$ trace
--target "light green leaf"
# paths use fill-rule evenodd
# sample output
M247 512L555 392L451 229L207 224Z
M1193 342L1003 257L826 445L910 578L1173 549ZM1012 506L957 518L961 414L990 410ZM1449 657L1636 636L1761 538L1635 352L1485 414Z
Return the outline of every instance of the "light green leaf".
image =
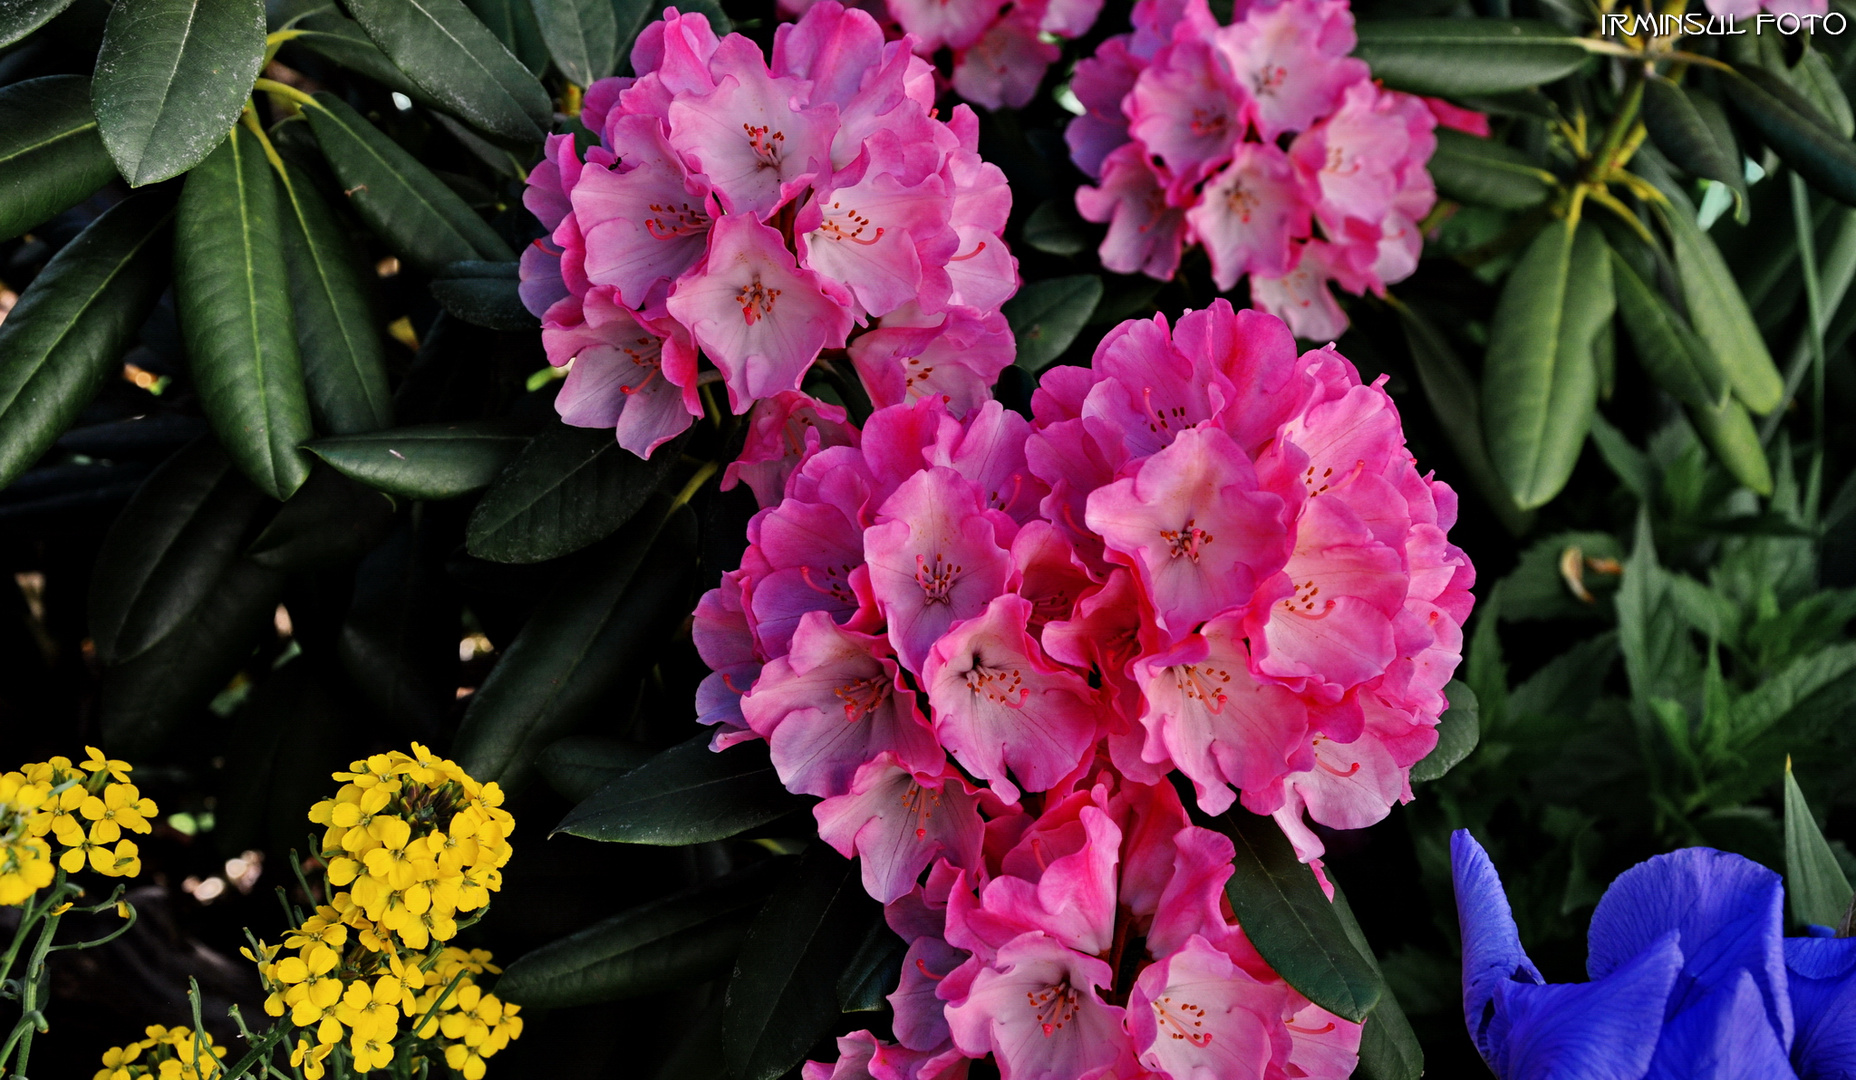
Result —
M1785 884L1794 922L1839 928L1851 908L1852 896L1856 894L1821 831L1795 778L1788 757L1784 779L1784 827L1786 863Z
M1719 407L1711 409L1691 407L1687 409L1688 416L1703 440L1737 481L1764 497L1773 492L1772 473L1757 431L1745 406L1736 398L1730 398Z

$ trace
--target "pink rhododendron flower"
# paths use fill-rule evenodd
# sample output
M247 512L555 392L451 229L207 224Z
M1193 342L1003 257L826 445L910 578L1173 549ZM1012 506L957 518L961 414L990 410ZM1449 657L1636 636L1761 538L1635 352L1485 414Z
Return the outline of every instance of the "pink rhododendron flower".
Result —
M823 353L856 370L872 399L887 405L941 393L960 413L978 405L1015 348L998 307L1017 290L1017 265L1001 237L1011 204L1003 174L977 157L977 120L965 105L941 118L934 108L934 75L911 37L889 41L870 14L826 0L777 33L771 63L747 37L716 38L704 16L671 9L637 36L631 76L602 80L587 89L581 120L599 141L580 156L571 136L550 136L544 161L531 172L523 201L550 233L522 254L520 296L541 321L550 364L573 367L556 406L568 424L614 428L619 442L643 457L686 429L704 407L698 384L719 377L734 413L799 390ZM771 461L765 420L747 462ZM729 476L782 476L776 465ZM787 401L782 416L806 415L807 405Z
M1134 32L1113 37L1077 65L1071 88L1084 109L1065 132L1075 163L1099 183L1077 190L1076 207L1086 219L1110 225L1098 253L1107 269L1170 279L1187 244L1203 244L1220 291L1250 277L1252 304L1283 319L1301 339L1332 340L1348 325L1329 284L1356 294L1402 279L1414 270L1422 240L1415 225L1429 213L1436 196L1425 167L1435 148L1435 125L1486 131L1486 117L1460 108L1378 88L1363 62L1349 56L1356 39L1347 0L1298 0L1238 5L1236 22L1219 26L1203 0L1138 0L1133 11Z

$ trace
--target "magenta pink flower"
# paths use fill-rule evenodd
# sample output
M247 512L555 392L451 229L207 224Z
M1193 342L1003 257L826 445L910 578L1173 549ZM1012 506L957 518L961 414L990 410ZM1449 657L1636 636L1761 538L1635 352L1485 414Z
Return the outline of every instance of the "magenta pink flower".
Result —
M1178 951L1147 967L1136 981L1128 1003L1128 1023L1141 1066L1170 1080L1264 1080L1271 1061L1285 1056L1290 1041L1281 1016L1288 995L1285 983L1258 981L1203 938L1193 934Z
M949 468L934 468L910 476L881 507L878 523L865 531L864 542L873 590L889 627L889 637L901 661L911 671L922 675L930 649L954 624L983 612L991 599L1002 594L1010 566L1009 543L1016 526L1001 513L985 510L979 488Z
M843 407L818 402L797 391L786 391L757 402L750 413L748 434L742 453L726 468L720 488L727 491L744 480L762 507L777 505L783 497L787 478L804 457L826 447L857 444L860 432L848 422Z
M1130 1047L1122 1027L1123 1009L1102 1002L1097 989L1108 986L1114 973L1104 961L1068 949L1042 933L1031 930L1002 947L993 963L978 972L965 999L948 1007L947 1013L955 1044L969 1055L995 1054L1003 1080L1096 1080L1130 1067Z
M978 867L983 829L974 791L959 774L939 762L933 770L919 771L903 767L891 753L881 753L860 767L847 792L825 799L814 808L821 838L847 857L861 857L862 880L868 894L885 904L912 891L925 868L939 856L959 867Z

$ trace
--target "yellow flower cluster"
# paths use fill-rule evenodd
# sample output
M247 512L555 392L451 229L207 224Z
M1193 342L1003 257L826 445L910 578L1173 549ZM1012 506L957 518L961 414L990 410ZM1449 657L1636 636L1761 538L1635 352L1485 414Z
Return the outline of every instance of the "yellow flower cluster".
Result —
M269 993L265 1011L311 1031L299 1036L290 1060L308 1080L320 1080L336 1047L343 1046L355 1072L366 1073L392 1062L404 1019L413 1038L442 1042L447 1063L469 1080L479 1080L487 1060L522 1032L519 1010L477 987L474 976L496 971L487 952L444 946L458 932L458 915L482 910L500 885L514 819L500 808L502 793L496 784L479 784L453 763L414 743L412 755L396 752L353 763L337 796L313 806L309 819L326 827L323 855L331 888L346 886L287 936L281 946L260 946L263 955L253 955Z
M145 1029L147 1037L140 1041L106 1051L103 1056L103 1068L94 1074L93 1080L213 1080L224 1075L226 1050L215 1045L210 1034L202 1033L197 1044L195 1032L189 1027L167 1028L152 1024Z
M70 759L60 756L0 775L0 905L18 905L54 880L54 865L49 837L64 848L55 865L71 874L88 864L92 870L109 877L133 877L140 873L139 849L123 832L148 833L158 808L129 781L130 766L126 762L106 758L98 749L87 747L88 758L74 765Z

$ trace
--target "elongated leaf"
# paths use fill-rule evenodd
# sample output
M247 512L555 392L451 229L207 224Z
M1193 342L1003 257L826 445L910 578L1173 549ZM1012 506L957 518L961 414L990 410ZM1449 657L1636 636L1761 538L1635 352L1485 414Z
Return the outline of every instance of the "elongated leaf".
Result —
M453 752L471 775L517 790L532 779L536 755L586 718L635 666L634 659L654 641L669 610L680 606L696 543L694 515L682 506L665 521L661 506L647 508L639 526L628 531L585 572L572 574L549 593L472 698L454 742Z
M1025 242L1038 250L1065 257L1078 255L1090 246L1089 231L1065 200L1053 198L1040 203L1025 222L1022 232Z
M536 22L535 12L530 0L465 0L466 5L527 69L539 77L548 66L550 59Z
M1382 993L1362 1031L1359 1049L1360 1065L1355 1074L1365 1080L1417 1080L1424 1075L1424 1056L1416 1035L1389 986L1385 986L1384 975L1369 942L1351 910L1346 894L1336 885L1333 907L1349 940L1381 981Z
M1028 283L1002 307L1010 324L1017 344L1016 363L1031 374L1038 374L1063 354L1089 320L1103 294L1103 285L1099 275L1085 274Z
M413 499L434 500L453 498L487 487L530 439L525 429L504 421L482 421L392 429L359 435L329 437L309 443L306 448L341 473L381 491Z
M1440 719L1437 728L1438 740L1432 751L1412 767L1410 774L1412 782L1427 782L1441 778L1465 759L1478 743L1480 732L1478 701L1468 685L1459 680L1452 680L1444 690L1450 706Z
M1773 729L1818 693L1841 681L1856 678L1856 644L1845 643L1831 646L1796 659L1737 700L1733 707L1734 739L1736 745L1743 745Z
M1669 160L1690 174L1728 185L1734 191L1736 206L1744 206L1747 192L1740 151L1718 105L1710 98L1677 85L1658 75L1645 80L1641 111L1650 138Z
M0 88L0 240L16 236L85 199L117 175L115 167L102 143L84 79L73 74L35 79Z
M141 655L170 633L201 604L240 553L246 529L262 504L262 496L238 473L223 451L208 439L179 452L151 475L114 523L99 553L89 593L89 621L98 656L105 664L117 664Z
M1482 389L1484 432L1492 461L1522 509L1531 509L1547 503L1564 486L1579 455L1596 401L1596 375L1590 346L1599 329L1611 316L1614 305L1608 250L1596 227L1562 220L1549 224L1530 245L1508 278L1493 318Z
M1660 386L1685 403L1700 408L1715 408L1726 399L1728 381L1713 353L1677 313L1639 277L1623 257L1613 252L1611 258L1618 313L1645 367Z
M1419 94L1447 96L1497 94L1526 89L1556 80L1580 68L1589 56L1579 39L1543 22L1481 18L1381 19L1359 24L1355 55L1369 63L1374 76L1389 87Z
M1746 408L1739 400L1731 397L1716 409L1689 407L1688 415L1703 440L1737 481L1762 496L1770 495L1773 489L1772 473L1757 431Z
M438 527L434 515L408 515L419 519L405 522L363 558L355 570L352 600L336 646L340 663L377 717L417 736L435 735L452 724L460 670L461 613L455 586L443 567L444 554L455 545L454 527Z
M907 945L883 920L872 923L857 952L838 979L837 994L841 1011L847 1013L880 1011L888 1007L886 997L897 988Z
M395 66L356 23L332 8L307 15L292 28L298 33L288 44L304 47L341 66L370 78L392 91L403 93L419 104L438 106L436 101Z
M0 0L0 47L9 46L24 38L52 19L72 4L74 0Z
M499 476L472 513L466 532L466 549L477 557L503 562L538 562L570 553L608 536L630 520L671 473L677 461L675 443L660 449L647 461L618 446L610 430L552 425L535 438Z
M557 67L573 84L584 87L611 73L618 44L618 27L612 0L532 0L539 30Z
M789 878L775 891L755 919L728 986L722 1021L723 1059L729 1075L739 1080L774 1080L798 1065L815 1042L830 1033L840 1014L836 981L855 955L870 924L880 917L880 908L864 893L855 862L843 858L821 842L810 846Z
M1782 77L1751 65L1741 67L1736 76L1726 77L1724 98L1756 128L1762 137L1788 166L1824 194L1847 204L1856 205L1856 145L1842 135L1817 107L1797 93Z
M452 316L470 324L503 331L531 331L539 328L540 322L521 301L516 263L477 262L450 264L430 286L432 294Z
M1545 201L1553 187L1552 175L1538 166L1525 153L1501 143L1441 127L1436 130L1437 148L1427 165L1440 195L1470 204L1513 210L1529 209Z
M483 259L507 262L515 257L506 244L461 198L428 170L337 97L322 91L316 98L319 106L303 109L320 144L359 217L398 255L430 273L456 261Z
M1308 867L1297 861L1293 847L1271 820L1240 809L1215 817L1211 825L1231 838L1236 847L1233 876L1226 883L1226 894L1239 921L1262 957L1293 987L1321 1007L1358 1023L1367 1017L1381 998L1382 980L1350 940L1340 918Z
M247 549L247 555L258 564L287 573L309 572L353 562L375 547L390 529L395 511L392 499L369 487L353 481L325 465L317 465L306 482L281 508Z
M457 116L486 132L517 143L540 143L552 120L552 107L546 93L534 77L460 0L347 0L348 11L386 55L419 86Z
M1830 61L1824 53L1813 48L1807 43L1799 61L1791 68L1790 81L1803 97L1810 101L1830 123L1833 128L1847 139L1856 133L1856 118Z
M718 753L710 752L706 732L657 756L653 760L612 781L568 814L556 831L596 840L670 847L723 839L779 818L800 804L782 788L763 743L743 742Z
M1852 887L1818 826L1810 807L1797 783L1788 758L1784 778L1785 888L1794 921L1800 924L1839 927L1852 902Z
M312 409L322 429L337 436L386 428L393 420L382 339L373 322L371 306L358 256L331 210L307 179L287 164L278 175L282 182L285 252L295 310L297 339Z
M653 751L614 739L586 736L570 736L549 745L538 755L536 765L542 776L555 791L576 804L589 798L607 783L644 764L656 756Z
M1763 414L1777 407L1784 399L1784 383L1736 281L1714 241L1697 224L1685 199L1671 199L1671 207L1660 216L1668 231L1684 299L1695 329L1717 358L1735 394L1748 409Z
M236 463L262 490L282 501L308 477L308 461L297 448L313 435L283 248L283 225L276 182L256 138L242 127L189 176L176 213L175 300L194 378L210 423Z
M109 15L92 85L92 97L103 141L122 176L134 187L174 177L204 161L226 138L250 93L262 64L265 45L265 14L262 0L118 0Z
M0 325L0 488L12 483L65 431L112 373L166 284L172 211L169 199L159 192L134 195L103 214L49 261Z
M723 879L671 894L608 918L518 958L506 968L497 985L497 995L526 1008L555 1008L643 997L705 981L730 971L755 913L776 884L787 860L769 860Z

